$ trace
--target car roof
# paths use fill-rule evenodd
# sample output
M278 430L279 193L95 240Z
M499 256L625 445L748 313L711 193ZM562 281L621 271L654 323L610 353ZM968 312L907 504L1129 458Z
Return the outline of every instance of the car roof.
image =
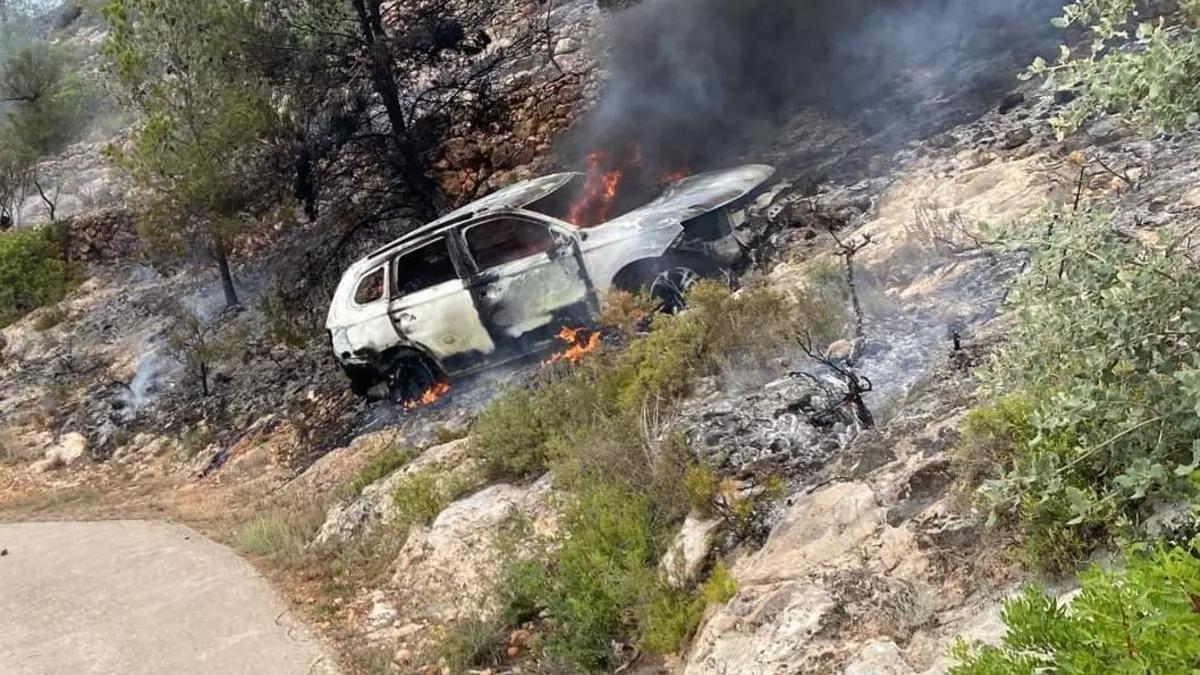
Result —
M564 172L527 180L510 185L444 215L436 220L408 232L369 254L363 260L370 260L392 252L401 247L422 242L478 215L497 210L520 208L536 202L561 188L574 178L582 174L571 172Z

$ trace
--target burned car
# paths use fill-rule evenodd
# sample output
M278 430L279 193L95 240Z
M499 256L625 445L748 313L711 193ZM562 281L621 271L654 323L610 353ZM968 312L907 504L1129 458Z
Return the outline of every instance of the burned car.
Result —
M691 281L734 264L745 253L732 234L731 209L775 173L771 166L750 165L691 176L672 182L651 202L589 228L570 224L570 184L585 177L576 173L555 174L511 185L412 231L355 262L344 274L333 298L326 322L335 355L359 395L387 392L397 400L408 400L444 377L463 375L549 348L562 327L585 325L598 313L603 296L611 289L649 289L665 306L677 303Z

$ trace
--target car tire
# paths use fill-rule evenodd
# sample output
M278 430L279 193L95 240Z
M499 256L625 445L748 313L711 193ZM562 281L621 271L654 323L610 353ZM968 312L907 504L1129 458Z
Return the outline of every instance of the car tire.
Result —
M673 266L660 271L651 281L648 287L649 294L658 304L660 311L670 314L675 314L684 309L687 303L687 293L702 279L702 275L691 267L683 266Z
M399 404L417 400L441 379L440 369L426 357L418 355L410 355L396 360L387 378L387 385L388 395L392 402Z

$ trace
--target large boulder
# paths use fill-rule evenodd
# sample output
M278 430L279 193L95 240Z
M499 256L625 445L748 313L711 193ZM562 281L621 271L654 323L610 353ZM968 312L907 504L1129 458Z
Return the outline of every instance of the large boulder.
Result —
M550 534L555 526L555 513L550 477L548 476L530 486L493 485L451 504L426 528L413 528L399 556L391 586L396 589L409 619L444 624L468 618L478 618L495 609L491 604L491 592L502 560L498 537L509 518L520 517L531 523L534 536Z

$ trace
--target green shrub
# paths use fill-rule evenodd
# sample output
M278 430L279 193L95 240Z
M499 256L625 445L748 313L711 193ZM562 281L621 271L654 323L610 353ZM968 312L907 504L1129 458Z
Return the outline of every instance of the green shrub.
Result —
M976 488L983 480L998 478L1012 468L1012 458L1019 448L1024 446L1036 437L1037 432L1033 425L1032 415L1035 406L1030 396L1022 393L1003 394L990 404L973 409L966 416L960 428L962 435L954 450L952 460L955 471L961 485L970 489Z
M44 232L28 229L17 229L0 233L0 327L6 326L34 309L61 300L73 285L72 275L68 265L60 257L56 246Z
M736 582L731 572L723 561L718 561L714 566L708 578L701 588L701 595L710 604L723 604L733 599L737 592Z
M344 488L344 492L348 498L357 498L365 488L390 475L413 459L417 453L413 448L406 446L389 445L375 454Z
M1063 15L1053 22L1064 29L1070 26L1086 29L1089 39L1075 48L1062 44L1056 60L1051 64L1039 56L1028 69L1026 77L1044 76L1048 87L1076 87L1079 96L1051 122L1061 135L1075 131L1092 117L1104 113L1117 113L1134 122L1164 129L1174 129L1200 121L1200 90L1194 84L1200 76L1200 33L1193 28L1200 19L1200 2L1157 0L1136 3L1131 0L1078 0L1065 6Z
M428 525L448 506L456 499L479 485L479 481L464 477L456 477L448 473L446 468L435 464L409 474L397 485L393 493L392 508L393 522L398 530L405 531L413 524Z
M726 597L733 580L719 576L708 590L675 589L666 585L659 562L687 511L697 506L712 508L730 489L714 472L695 463L681 433L668 431L675 406L692 391L699 379L790 349L794 336L801 332L832 332L825 324L840 326L844 317L843 301L826 302L802 292L790 300L763 288L749 288L736 295L718 284L705 281L690 292L687 312L654 317L649 335L636 337L627 329L625 349L605 349L576 364L548 369L532 388L506 391L479 416L472 429L471 452L485 460L493 477L528 478L551 468L557 485L566 491L566 506L556 534L535 555L506 555L505 575L499 586L503 618L509 625L544 616L545 656L591 671L611 667L611 644L624 640L656 653L677 651L695 630L709 596ZM749 522L756 500L735 499L720 501L734 523ZM623 300L623 305L611 312L614 325L627 324L638 308L632 300ZM830 314L813 312L798 320L797 307L825 307Z
M640 621L641 628L638 644L645 651L656 654L666 654L678 651L692 635L699 623L705 609L705 599L683 590L666 590L653 599L644 609Z
M1030 251L1030 266L1009 299L1017 322L1005 347L984 372L985 381L996 392L1016 392L1016 398L1002 399L998 408L973 414L960 456L975 464L967 476L999 476L984 481L980 493L996 517L1015 516L1037 549L1058 553L1054 566L1074 557L1130 521L1151 501L1194 497L1193 477L1200 465L1200 363L1193 349L1200 337L1200 273L1172 240L1145 243L1115 230L1106 214L1059 214L1053 235L1045 241L1043 224L1032 237L1010 237L1009 244ZM977 456L986 453L995 461L991 464Z
M596 670L609 665L609 642L612 637L629 632L638 633L637 624L659 617L650 608L671 592L662 582L656 566L671 536L664 523L656 520L652 504L647 497L612 486L602 485L576 494L565 511L547 565L523 568L532 597L524 599L527 605L544 608L551 623L546 650L586 668Z
M839 324L844 311L831 320L827 315L806 315L802 323L795 313L796 306L816 306L790 302L765 288L748 289L737 295L715 282L701 282L689 293L689 310L678 315L655 317L650 334L632 341L625 350L603 352L567 370L552 369L531 389L512 389L500 395L481 414L472 428L472 451L489 463L491 475L498 478L527 478L544 471L556 461L586 460L595 453L580 453L574 448L604 440L628 446L639 442L646 413L665 417L679 400L687 395L700 377L713 374L737 364L740 358L754 363L779 352L801 328Z
M506 660L506 634L502 626L494 622L477 619L468 619L452 626L445 637L440 642L437 655L439 663L453 673L465 673L475 669L498 666Z
M1022 673L1195 673L1200 646L1200 560L1188 549L1176 547L1148 553L1131 553L1127 570L1107 572L1095 567L1081 575L1081 594L1066 608L1056 598L1037 588L1028 588L1021 596L1006 603L1003 615L1008 631L1001 646L979 646L960 641L953 651L961 663L949 671L954 675L1010 675Z

